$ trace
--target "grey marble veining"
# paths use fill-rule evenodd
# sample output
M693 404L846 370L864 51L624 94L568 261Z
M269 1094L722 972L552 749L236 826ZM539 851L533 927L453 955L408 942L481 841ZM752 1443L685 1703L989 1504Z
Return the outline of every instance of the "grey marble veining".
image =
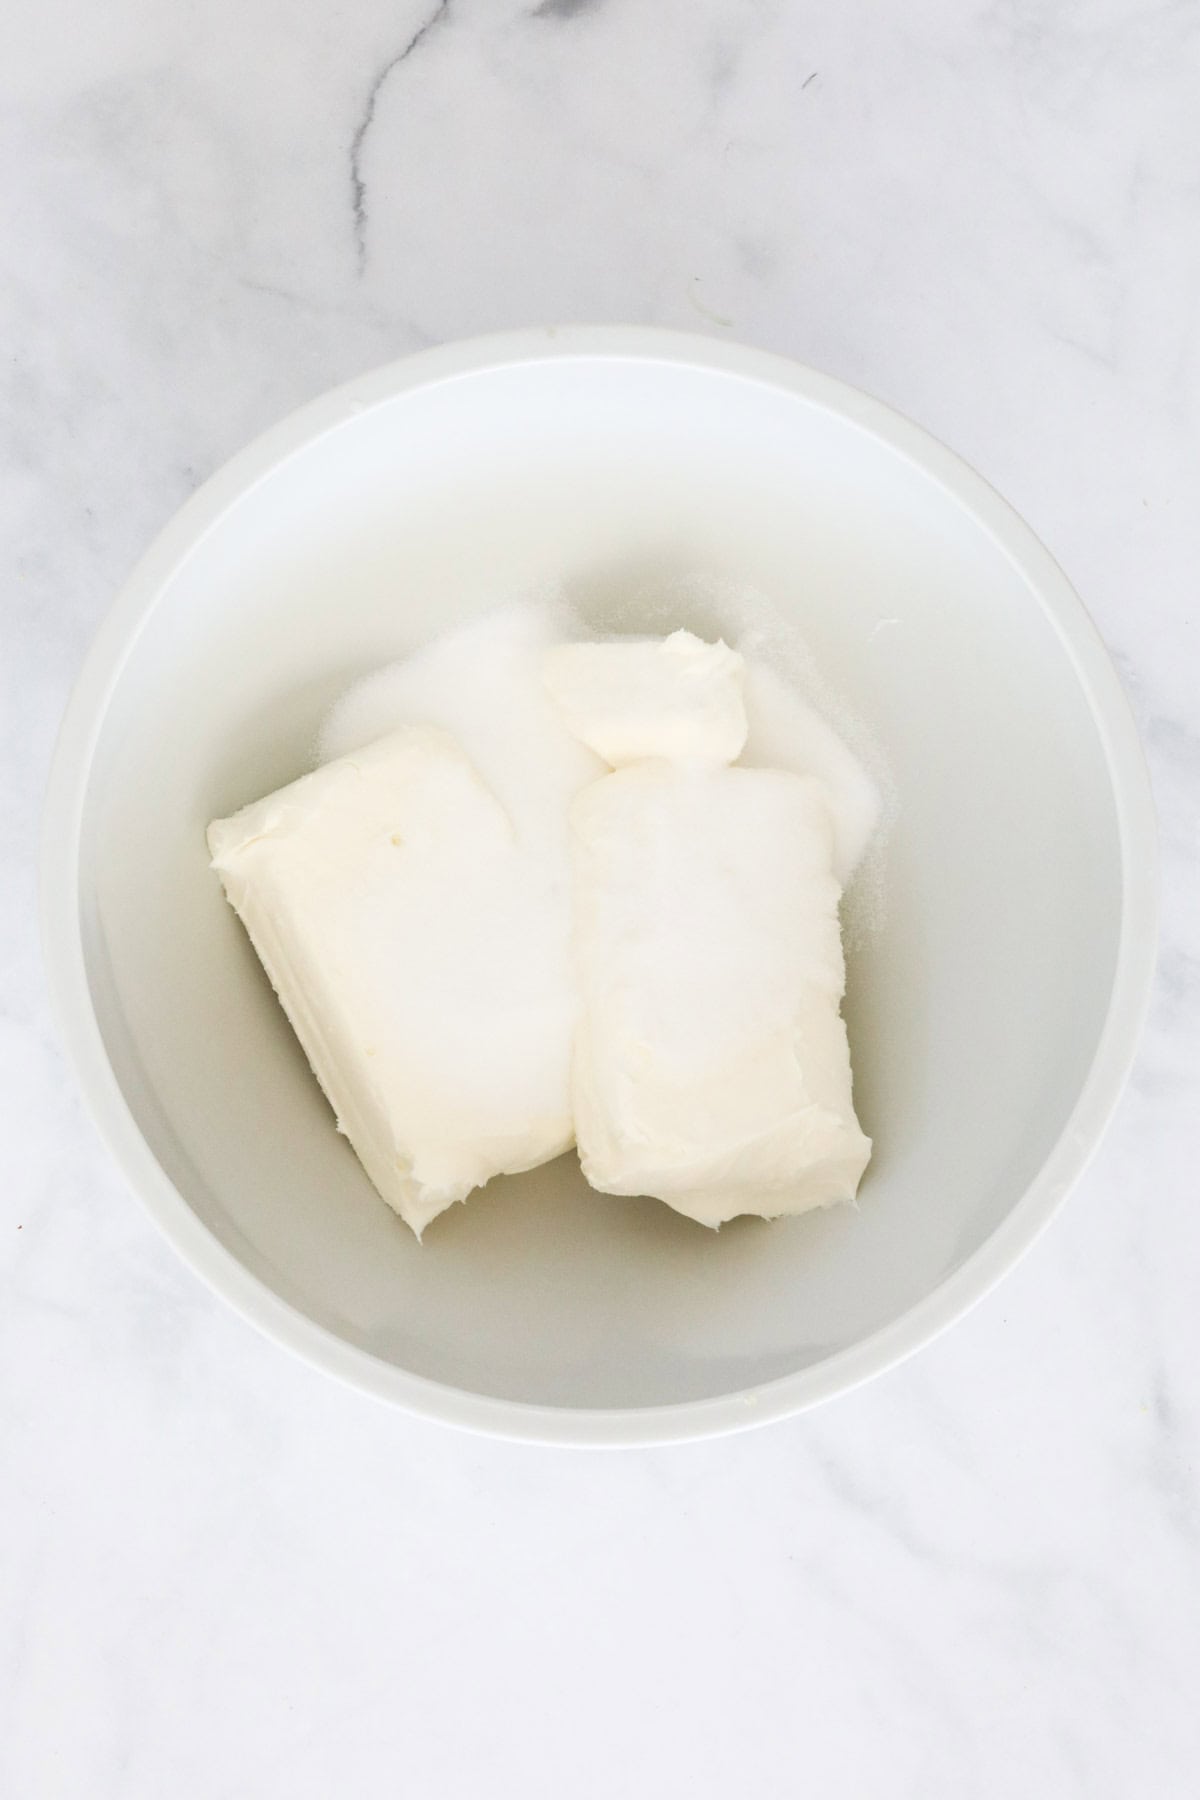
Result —
M185 1800L397 1790L419 1796L723 1796L1006 1800L1016 1794L1183 1800L1200 1780L1200 1364L1198 1142L1200 675L1196 597L1200 550L1200 4L994 0L986 5L597 0L364 0L358 4L50 0L0 18L0 317L0 627L0 1793L24 1800ZM207 1295L159 1240L98 1147L57 1049L40 978L32 856L47 762L69 685L106 603L148 539L201 479L258 429L332 383L419 345L489 328L563 319L653 321L778 348L877 393L952 443L1026 515L1072 575L1115 655L1144 731L1162 823L1162 968L1142 1054L1104 1146L1061 1218L998 1293L912 1364L820 1413L736 1441L620 1456L573 1456L473 1442L377 1408L292 1363Z

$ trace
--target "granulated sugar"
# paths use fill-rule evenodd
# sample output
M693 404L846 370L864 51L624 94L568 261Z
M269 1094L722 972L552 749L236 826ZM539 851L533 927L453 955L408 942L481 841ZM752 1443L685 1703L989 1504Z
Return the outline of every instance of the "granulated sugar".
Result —
M503 605L443 635L406 658L362 679L335 705L319 731L318 760L324 762L360 747L403 723L437 724L457 738L508 813L523 844L544 856L543 874L551 890L565 895L565 811L571 795L605 765L565 730L542 685L541 658L550 647L586 638L666 633L685 627L711 639L720 636L745 657L749 738L740 760L745 767L774 767L819 778L828 788L835 835L835 872L845 891L842 926L851 942L878 928L884 913L883 849L893 810L886 765L864 726L824 683L801 633L757 591L697 575L630 590L615 604L571 606L560 600L526 599Z
M433 724L454 735L510 816L519 838L530 848L564 844L566 806L579 785L603 772L604 764L565 729L543 685L541 670L545 650L580 633L568 609L552 602L527 600L500 607L444 634L407 657L360 680L337 703L322 724L318 741L319 762L350 753L402 724Z
M746 767L773 768L817 777L828 790L835 842L834 872L842 888L846 887L869 847L881 822L882 794L863 765L820 712L805 701L768 660L752 653L746 656L745 701L750 730L740 761Z

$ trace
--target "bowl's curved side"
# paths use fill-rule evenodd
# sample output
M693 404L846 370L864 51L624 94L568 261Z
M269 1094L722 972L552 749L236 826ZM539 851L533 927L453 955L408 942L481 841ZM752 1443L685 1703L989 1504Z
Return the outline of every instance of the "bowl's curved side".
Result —
M951 451L879 402L834 380L770 354L686 335L638 327L571 328L506 334L443 347L377 370L304 407L251 444L205 484L160 535L131 576L97 635L64 716L46 795L41 853L41 906L44 952L52 1004L89 1108L118 1165L176 1249L209 1285L276 1341L360 1389L434 1419L517 1440L583 1444L646 1444L703 1437L767 1421L816 1404L885 1370L937 1335L994 1285L1037 1235L1085 1167L1104 1130L1127 1075L1146 1013L1155 958L1157 867L1154 813L1147 771L1130 709L1105 648L1076 594L1044 546L994 490ZM80 853L89 776L105 714L125 660L170 579L236 500L302 448L398 393L515 363L561 357L643 359L719 371L797 393L869 433L937 482L981 525L1030 586L1073 667L1103 748L1119 832L1122 869L1120 935L1110 1002L1086 1078L1066 1124L1038 1175L988 1240L938 1287L883 1329L804 1371L740 1392L675 1405L607 1411L533 1406L469 1393L415 1376L341 1340L275 1294L214 1238L168 1179L140 1133L108 1060L89 989L80 916Z

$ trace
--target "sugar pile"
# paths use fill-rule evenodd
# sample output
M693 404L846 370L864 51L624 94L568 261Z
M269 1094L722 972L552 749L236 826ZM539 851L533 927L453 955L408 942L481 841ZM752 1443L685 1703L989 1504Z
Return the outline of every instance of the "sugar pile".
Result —
M455 737L509 815L520 842L547 859L543 871L548 881L565 880L565 815L570 798L583 783L603 772L603 762L566 730L542 683L542 661L547 650L579 633L567 609L551 602L522 601L487 612L354 684L326 716L317 738L318 762L349 754L403 724L434 725Z
M880 824L883 805L880 790L862 763L821 713L805 701L768 660L751 652L746 655L745 698L750 731L740 759L743 766L779 769L818 778L827 789L834 834L834 873L844 889L869 848Z
M745 706L750 731L739 761L744 767L772 767L816 777L827 787L835 837L835 873L844 889L885 835L888 818L885 778L861 728L826 690L799 635L759 595L699 579L630 598L627 615L606 608L604 620L581 617L561 601L523 600L492 610L354 684L328 714L318 735L318 762L350 753L404 723L436 724L456 737L511 817L520 839L547 856L546 877L565 883L565 811L572 794L606 766L563 727L542 680L543 657L550 648L588 638L609 639L674 628L681 614L691 614L701 635L724 635L745 660ZM862 914L861 875L853 898Z

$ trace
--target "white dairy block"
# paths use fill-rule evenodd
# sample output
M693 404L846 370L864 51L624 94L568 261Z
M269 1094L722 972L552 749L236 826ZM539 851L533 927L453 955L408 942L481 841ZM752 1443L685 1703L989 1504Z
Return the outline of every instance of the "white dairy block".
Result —
M819 782L787 772L733 768L702 769L649 760L610 774L579 792L571 808L579 1012L573 1081L576 1138L585 1175L602 1192L654 1196L709 1227L748 1211L773 1218L852 1198L871 1152L853 1111L848 1043L839 1008L845 981L827 790Z
M747 739L747 719L743 695L744 659L722 641L708 643L683 629L665 638L633 638L564 644L547 652L543 662L543 678L568 727L583 743L614 768L652 757L721 764L734 761Z
M563 1152L573 1140L569 1069L574 1002L566 967L566 901L548 890L544 868L522 851L512 820L457 743L440 729L404 728L314 772L208 828L211 857L344 1131L377 1190L419 1236L428 1221L496 1174L523 1171Z

